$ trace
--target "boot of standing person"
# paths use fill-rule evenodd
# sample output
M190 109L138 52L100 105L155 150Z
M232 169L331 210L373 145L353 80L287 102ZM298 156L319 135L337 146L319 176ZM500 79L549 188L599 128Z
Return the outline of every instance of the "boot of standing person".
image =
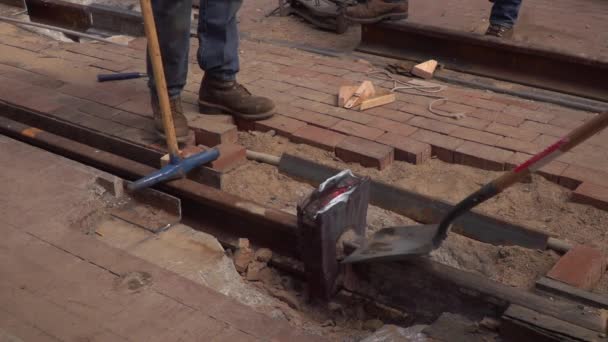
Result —
M513 29L518 17L522 2L522 0L490 0L493 4L490 17L490 24L486 32L486 35L502 38L511 38L513 34Z
M253 95L235 80L239 69L237 14L243 0L201 0L198 28L199 45L197 55L199 67L205 72L200 84L199 103L202 108L213 108L215 112L222 111L244 119L255 120L264 119L273 116L275 105L270 99ZM151 0L159 38L168 91L171 102L176 131L179 140L184 141L188 133L187 120L181 109L180 95L187 81L191 18L192 0ZM164 132L153 77L149 77L148 85L150 89L155 127L161 136ZM147 63L149 76L154 73L148 56Z
M386 20L398 20L407 19L408 15L408 0L368 0L368 1L352 6L346 8L345 13L345 18L352 22L363 24L371 24Z

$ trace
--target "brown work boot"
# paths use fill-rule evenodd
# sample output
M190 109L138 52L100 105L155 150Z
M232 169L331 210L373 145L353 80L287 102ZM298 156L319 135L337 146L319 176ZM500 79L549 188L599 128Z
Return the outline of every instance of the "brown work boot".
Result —
M221 111L246 120L262 120L273 116L275 109L275 105L270 99L252 95L246 88L235 81L226 81L204 76L201 82L199 94L199 105L201 113L208 111L209 109Z
M183 113L182 105L180 97L174 97L176 98L170 99L170 103L174 124L176 136L178 142L185 142L187 139L189 131L187 120ZM153 111L153 117L156 130L159 135L163 138L165 138L165 134L162 117L161 111L158 99L155 99L155 96L152 96L151 103Z
M367 2L346 8L345 13L345 18L352 22L363 24L371 24L386 20L398 20L407 19L408 15L408 0L397 2L386 2L382 0L368 0Z
M513 29L512 27L508 27L495 24L490 24L486 32L486 35L501 38L511 38L513 34Z

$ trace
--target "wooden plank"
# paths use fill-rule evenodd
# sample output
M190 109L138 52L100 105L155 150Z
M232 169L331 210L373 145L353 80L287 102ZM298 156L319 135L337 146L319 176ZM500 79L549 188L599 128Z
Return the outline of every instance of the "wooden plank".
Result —
M474 211L465 214L455 221L453 231L476 240L496 245L516 245L533 249L546 249L548 237L545 233L540 232L479 213ZM413 192L378 181L372 181L370 203L385 209L390 210L425 224L437 223L453 206L438 199ZM279 166L280 171L310 183L317 185L333 175L337 174L340 170L326 166L295 156L284 154L281 159Z
M348 109L358 106L363 101L370 97L375 96L375 89L371 81L364 81L358 88L350 99L345 103L344 107Z
M555 318L550 316L544 315L536 311L517 305L511 305L503 315L503 324L501 327L501 336L509 340L544 341L606 341L605 335Z
M367 100L362 101L360 108L361 111L395 102L397 96L393 93L389 93L387 94L386 94L374 97Z
M543 277L536 281L536 289L543 291L564 297L575 301L581 303L603 309L608 309L608 296L598 294L583 290L555 280L545 277Z

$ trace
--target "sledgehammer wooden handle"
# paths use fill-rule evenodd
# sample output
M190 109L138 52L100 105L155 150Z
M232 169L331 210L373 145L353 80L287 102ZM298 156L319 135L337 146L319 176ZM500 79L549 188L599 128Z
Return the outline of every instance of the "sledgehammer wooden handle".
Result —
M175 130L173 118L170 105L165 76L155 22L152 8L150 0L140 0L141 8L148 45L148 49L153 69L153 75L155 80L156 90L158 96L165 134L169 153L172 159L179 158L179 150Z

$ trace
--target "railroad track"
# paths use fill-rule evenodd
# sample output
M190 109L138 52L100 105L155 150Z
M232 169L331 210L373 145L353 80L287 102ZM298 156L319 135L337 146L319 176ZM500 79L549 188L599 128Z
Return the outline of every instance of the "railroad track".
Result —
M600 309L608 309L607 304L595 301L585 302L554 300L540 294L503 285L478 275L458 270L430 260L425 259L416 261L364 264L341 270L347 275L341 288L357 296L413 314L416 322L432 322L444 312L460 313L472 317L502 317L511 332L515 331L530 340L543 336L555 341L567 339L574 340L606 340L606 314ZM295 216L238 197L187 179L166 183L161 189L182 199L184 223L213 235L227 248L237 249L237 238L247 237L256 245L273 249L278 255L273 257L272 265L299 277L306 278L298 246L298 222ZM122 140L45 115L5 104L0 105L0 133L129 180L149 174L158 164L163 152ZM346 251L352 250L356 246L346 245Z

